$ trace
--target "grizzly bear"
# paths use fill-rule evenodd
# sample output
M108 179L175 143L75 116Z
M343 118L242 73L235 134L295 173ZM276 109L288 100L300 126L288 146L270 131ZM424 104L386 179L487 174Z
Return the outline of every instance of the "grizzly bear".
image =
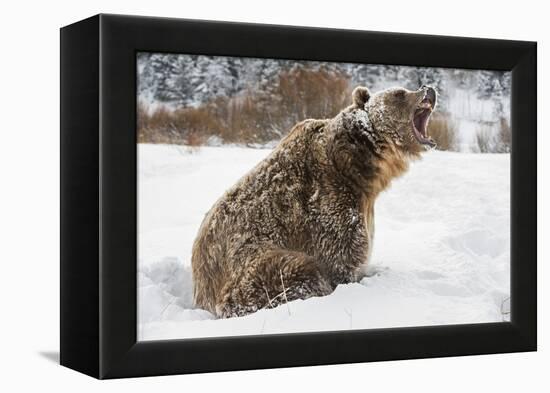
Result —
M205 216L193 245L192 262L195 304L221 318L245 315L264 308L270 308L294 300L330 294L337 285L361 280L372 249L374 232L374 203L380 192L386 189L392 180L406 171L410 161L435 144L427 134L428 121L436 103L436 91L427 85L415 91L399 88L391 88L371 95L366 87L357 87L352 94L352 104L333 118L320 120L310 119L298 123L270 154L223 195Z

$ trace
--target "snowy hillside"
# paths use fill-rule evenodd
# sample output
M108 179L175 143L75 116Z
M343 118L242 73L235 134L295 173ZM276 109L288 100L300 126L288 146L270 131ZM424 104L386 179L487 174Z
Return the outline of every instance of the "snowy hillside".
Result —
M138 338L144 340L259 334L469 323L497 322L509 319L510 200L509 195L509 155L430 152L378 199L376 206L376 235L370 276L355 284L341 285L330 296L295 301L275 309L261 311L245 317L217 320L208 312L193 308L190 260L192 243L204 214L221 194L257 162L269 154L269 150L234 147L204 147L197 151L171 145L139 145L138 158L138 232Z
M332 95L338 96L340 78L345 78L349 92L358 85L367 86L373 93L396 85L415 90L425 83L434 86L438 92L438 110L457 126L457 145L449 150L476 151L475 135L483 130L493 135L497 134L502 120L510 123L511 72L371 64L323 62L276 59L266 59L177 54L141 53L137 56L138 74L138 100L144 109L150 113L159 109L174 111L184 108L217 107L216 118L227 111L221 103L225 100L235 99L232 107L237 108L242 104L238 101L260 92L268 98L264 101L253 95L254 109L263 115L256 122L273 116L273 108L279 105L293 107L292 101L286 101L295 92L307 101L308 94L314 97L327 96L317 84L331 76L335 78L330 90ZM285 74L291 70L327 71L319 80L309 77L307 88L293 81L291 91L279 91L284 82ZM271 127L278 131L273 139L279 140L297 120L310 117L316 118L329 117L335 114L326 111L321 114L303 113L296 119L289 118L289 124L278 124L274 122L261 127L262 132ZM195 124L193 128L187 124L177 132L193 132L204 133L204 129ZM223 130L216 126L217 137L223 141ZM146 143L159 143L152 139L142 139ZM307 111L308 105L300 105L300 111ZM238 124L234 128L243 131L243 124ZM225 120L232 116L221 115ZM175 132L172 128L167 132Z
M455 89L467 91L470 96L487 101L499 102L508 98L511 87L509 72L459 69L372 64L323 62L296 60L271 59L175 54L168 54L141 52L137 56L138 80L138 93L140 100L149 103L163 103L176 107L198 106L218 97L231 97L239 94L246 90L270 90L277 84L279 75L286 70L298 68L314 69L324 69L330 72L347 74L352 85L363 85L374 91L397 85L416 90L421 84L429 84L435 87L441 95L440 108L447 109L447 99Z

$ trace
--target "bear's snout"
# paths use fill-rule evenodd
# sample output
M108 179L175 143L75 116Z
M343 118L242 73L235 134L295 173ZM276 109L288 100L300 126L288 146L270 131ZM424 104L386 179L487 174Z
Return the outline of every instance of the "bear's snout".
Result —
M423 100L428 100L433 108L435 105L437 97L436 91L433 87L425 85L422 85L420 89L424 91L424 96Z

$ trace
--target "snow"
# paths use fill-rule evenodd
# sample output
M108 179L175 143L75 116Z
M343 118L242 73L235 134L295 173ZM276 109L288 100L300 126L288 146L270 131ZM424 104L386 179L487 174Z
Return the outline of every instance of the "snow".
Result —
M378 328L509 321L510 271L510 158L508 154L479 154L430 151L378 198L376 205L376 229L373 252L367 276L359 283L340 285L330 296L294 301L274 309L260 311L244 317L218 320L208 312L193 307L190 259L192 243L204 214L224 191L271 151L239 147L202 147L198 150L166 145L138 145L138 336L140 340L150 340Z

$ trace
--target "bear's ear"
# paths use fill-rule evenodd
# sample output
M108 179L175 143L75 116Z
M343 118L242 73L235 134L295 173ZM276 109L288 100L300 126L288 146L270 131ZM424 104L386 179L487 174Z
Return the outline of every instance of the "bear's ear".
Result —
M365 104L366 104L370 97L370 93L368 89L367 88L362 86L358 86L353 90L352 94L353 104L358 108L364 108Z

